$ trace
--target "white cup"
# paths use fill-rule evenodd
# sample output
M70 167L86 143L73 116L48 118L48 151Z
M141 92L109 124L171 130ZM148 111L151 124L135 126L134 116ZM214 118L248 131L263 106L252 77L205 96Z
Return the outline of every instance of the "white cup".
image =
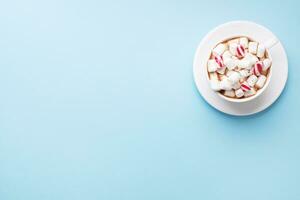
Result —
M259 89L255 95L249 97L243 98L233 98L227 97L219 92L217 92L218 96L222 97L221 98L231 102L240 103L252 101L252 100L257 98L258 97L265 91L268 86L272 76L272 65L269 69L269 73L268 73L266 82L264 86L260 89ZM261 43L265 46L269 58L272 60L272 56L269 52L270 49L277 44L279 40L276 37L272 38L271 38L264 42ZM252 41L256 41L255 38L252 38L247 36L247 38L251 39ZM226 37L223 41L229 40L230 38L226 39ZM238 37L244 37L242 36L235 36ZM207 76L207 77L209 81L208 73ZM234 38L236 37L231 37Z

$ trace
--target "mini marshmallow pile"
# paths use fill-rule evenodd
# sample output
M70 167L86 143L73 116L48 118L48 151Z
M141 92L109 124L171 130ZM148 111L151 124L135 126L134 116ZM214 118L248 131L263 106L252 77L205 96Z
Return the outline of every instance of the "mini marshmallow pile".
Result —
M267 75L272 61L266 56L265 47L257 42L249 40L247 37L241 37L239 38L235 38L223 43L218 44L213 50L210 59L207 64L207 69L209 73L211 87L214 91L218 91L227 97L236 98L244 98L255 95L257 91L263 87L267 79Z

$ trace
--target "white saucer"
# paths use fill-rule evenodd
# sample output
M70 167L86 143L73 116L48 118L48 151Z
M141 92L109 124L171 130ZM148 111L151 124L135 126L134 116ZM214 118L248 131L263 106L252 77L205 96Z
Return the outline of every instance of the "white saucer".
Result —
M230 102L223 99L215 92L211 89L206 76L207 71L206 66L207 61L209 58L211 50L215 45L227 38L242 36L246 36L254 39L260 43L266 41L270 38L276 37L271 31L264 27L255 23L246 21L234 21L232 22L226 23L217 27L206 35L200 43L198 47L195 55L193 69L195 82L198 89L203 98L212 106L216 109L230 115L243 116L255 114L267 108L275 102L282 92L286 83L288 75L288 60L284 49L280 41L269 50L272 60L272 76L269 84L265 91L258 97L249 102L239 103Z

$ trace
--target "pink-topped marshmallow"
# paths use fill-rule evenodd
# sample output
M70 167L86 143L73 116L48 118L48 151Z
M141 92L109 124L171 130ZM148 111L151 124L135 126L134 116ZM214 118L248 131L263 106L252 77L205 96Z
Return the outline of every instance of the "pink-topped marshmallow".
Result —
M214 57L215 60L219 67L219 68L223 68L224 66L224 64L223 57L217 54L215 54Z
M250 89L251 91L251 88L247 82L243 82L241 85L241 89L245 92L249 91Z
M253 74L257 76L261 75L263 68L263 62L259 61L260 62L256 62L253 68Z
M245 56L245 48L243 47L244 46L239 44L237 47L236 52L237 57L242 58Z

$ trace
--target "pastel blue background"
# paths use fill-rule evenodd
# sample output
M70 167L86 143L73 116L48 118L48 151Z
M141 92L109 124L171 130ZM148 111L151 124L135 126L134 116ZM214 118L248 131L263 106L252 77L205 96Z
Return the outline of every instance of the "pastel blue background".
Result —
M53 0L49 1L27 0L10 0L0 2L0 200L7 200L183 200L265 200L300 199L300 142L299 119L300 107L299 50L300 20L299 4L294 1L225 1L139 1ZM195 50L202 37L210 30L221 23L240 19L250 20L266 26L279 37L286 49L289 60L289 80L283 94L271 108L257 115L241 118L225 115L210 107L200 96L193 82L192 65Z

